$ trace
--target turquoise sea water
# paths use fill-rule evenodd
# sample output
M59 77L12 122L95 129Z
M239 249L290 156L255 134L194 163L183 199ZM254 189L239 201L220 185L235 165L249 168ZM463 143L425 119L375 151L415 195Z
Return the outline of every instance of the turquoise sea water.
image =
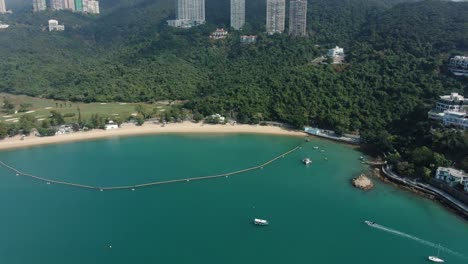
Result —
M366 170L359 162L360 153L348 147L330 142L316 140L306 143L300 138L247 135L212 136L204 135L160 135L84 142L10 151L0 152L0 160L13 165L22 171L49 178L93 185L128 185L154 181L216 174L258 165L300 144L304 144L302 149L263 169L227 178L169 184L140 189L102 192L44 183L23 177L18 177L4 168L0 168L0 263L21 263L217 263L426 263L427 256L436 254L437 250L430 243L441 244L452 251L443 250L440 255L449 263L468 263L468 248L468 224L437 204L409 193L378 182L373 190L365 192L353 188L350 184L351 178ZM398 234L369 227L362 222L371 220L405 234ZM271 226L259 227L252 225L252 218L268 218ZM299 161L306 156L315 162L307 167ZM418 240L405 233L425 240Z

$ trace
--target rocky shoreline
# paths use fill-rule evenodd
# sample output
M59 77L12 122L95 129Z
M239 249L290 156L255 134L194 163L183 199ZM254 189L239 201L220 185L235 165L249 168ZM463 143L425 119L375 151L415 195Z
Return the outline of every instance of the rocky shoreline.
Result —
M451 212L460 217L463 219L468 220L468 218L458 210L456 209L451 205L442 199L440 199L437 197L433 195L402 184L400 184L387 178L381 170L381 169L373 167L375 168L372 171L372 176L378 179L387 184L389 184L397 188L408 191L419 196L427 199L433 201L437 202L442 206Z

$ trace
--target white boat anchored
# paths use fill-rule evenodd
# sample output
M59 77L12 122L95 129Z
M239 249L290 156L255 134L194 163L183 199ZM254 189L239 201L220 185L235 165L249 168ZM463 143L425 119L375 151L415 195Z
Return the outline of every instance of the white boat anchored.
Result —
M312 160L308 158L306 158L301 161L306 165L308 165L312 163Z
M429 256L428 259L429 261L437 263L444 263L445 261L443 259L439 258L440 248L440 244L439 244L437 256Z
M257 225L264 226L269 225L269 222L267 220L259 219L255 218L257 219L254 219L254 224Z

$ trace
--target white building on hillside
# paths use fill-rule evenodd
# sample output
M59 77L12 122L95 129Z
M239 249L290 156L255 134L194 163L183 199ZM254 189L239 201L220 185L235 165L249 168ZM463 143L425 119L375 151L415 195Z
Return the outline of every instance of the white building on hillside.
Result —
M257 40L257 36L255 35L241 35L240 38L240 42L243 44L248 44L255 43Z
M340 46L335 46L337 47L328 50L327 56L331 58L333 64L339 64L343 62L345 57L344 49L339 47Z
M57 20L49 20L48 22L48 26L49 32L56 31L63 31L65 30L65 26L63 25L59 25Z
M466 130L468 130L468 113L459 112L445 111L443 117L443 124L446 126L453 126L459 129Z
M435 111L442 112L446 111L461 112L465 112L466 109L465 109L468 105L468 99L465 99L464 96L457 93L452 93L449 95L440 96L439 100L436 104Z
M466 130L468 129L468 117L467 113L468 105L468 99L466 99L461 95L457 93L452 93L449 95L440 96L440 98L437 102L434 109L427 114L430 119L439 120L445 125L450 126L454 126Z
M345 56L344 51L344 49L339 47L340 46L335 46L337 47L328 50L328 52L327 56L332 57L334 57Z
M217 28L210 36L210 39L217 40L223 39L227 38L228 34L228 31L227 31L222 28L221 29Z
M436 179L443 181L447 183L453 187L454 186L458 183L462 184L462 185L466 186L466 183L468 183L468 175L462 171L453 168L439 167L436 172Z
M450 59L449 67L453 74L457 76L468 76L468 57L466 56L456 56Z

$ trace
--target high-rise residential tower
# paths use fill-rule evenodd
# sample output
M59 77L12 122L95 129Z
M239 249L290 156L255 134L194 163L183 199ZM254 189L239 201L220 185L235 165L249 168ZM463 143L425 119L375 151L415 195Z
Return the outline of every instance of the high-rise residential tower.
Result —
M307 8L307 0L291 0L290 2L289 13L289 34L292 36L306 36L306 30Z
M6 13L7 10L6 9L5 1L4 0L0 0L0 14Z
M99 6L99 2L95 0L82 0L83 6L83 12L86 12L92 14L99 14L100 12Z
M177 0L177 20L189 20L196 21L202 23L204 23L205 19L205 1L203 0Z
M34 12L45 11L47 7L46 2L46 0L33 0L33 10Z
M64 4L63 0L50 0L49 5L50 3L50 8L53 10L60 10L64 9Z
M205 0L176 0L176 19L167 21L170 26L186 28L199 25L205 23Z
M245 0L231 0L231 11L230 9L231 15L231 27L237 30L241 29L244 26L245 22Z
M267 0L267 10L266 25L266 29L267 33L271 35L271 34L280 33L284 32L285 24L285 0Z
M75 10L75 11L82 12L83 12L83 0L74 0Z
M64 9L73 10L74 12L75 8L75 0L63 0L64 4Z

